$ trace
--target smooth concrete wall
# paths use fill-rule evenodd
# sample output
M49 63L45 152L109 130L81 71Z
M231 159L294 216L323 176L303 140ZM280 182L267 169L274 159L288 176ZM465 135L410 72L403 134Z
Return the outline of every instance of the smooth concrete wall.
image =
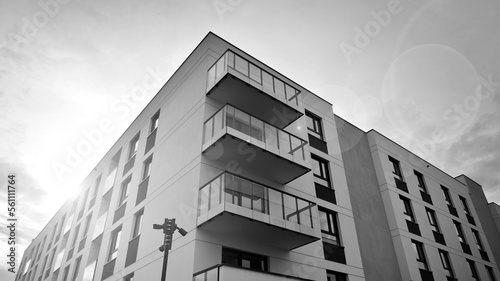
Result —
M356 230L358 238L365 277L367 281L401 280L401 274L398 267L398 261L396 257L395 248L391 236L386 213L379 186L367 138L365 133L339 117L336 117L336 123L341 151L345 170Z
M497 266L496 267L498 268L500 264L500 232L495 223L495 219L493 215L489 206L483 190L481 186L477 183L464 175L460 175L456 179L462 182L468 187L473 204L469 207L474 207L477 213L483 229L485 237L483 237L482 241L486 248L492 250L487 252L490 256L490 258L493 262L493 260L490 253L492 253ZM496 276L500 278L500 274Z

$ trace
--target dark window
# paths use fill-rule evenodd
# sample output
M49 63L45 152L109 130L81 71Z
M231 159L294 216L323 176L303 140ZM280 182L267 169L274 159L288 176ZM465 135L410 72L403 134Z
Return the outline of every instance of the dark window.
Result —
M454 278L454 274L451 263L450 261L448 252L441 250L439 250L439 253L442 265L445 271L447 271L447 276Z
M137 134L130 142L128 158L126 159L130 160L136 153L138 148L139 140L139 134Z
M400 196L400 198L403 204L404 215L405 215L406 220L416 223L414 215L412 208L410 199Z
M310 134L317 138L321 140L323 140L323 132L321 122L321 118L307 111L306 112L306 117L308 130L309 134Z
M110 244L109 251L107 259L108 262L116 258L121 236L121 225L119 228L112 232L111 236L111 240Z
M120 192L119 202L118 207L122 206L127 200L129 191L130 188L129 188L131 180L131 177L128 177L122 184L122 186Z
M328 243L336 245L340 245L340 238L337 220L337 214L334 212L321 208L320 207L319 212L320 223L323 240Z
M473 229L472 228L472 232L478 249L484 251L484 249L480 236L479 232Z
M134 238L141 234L140 233L144 211L143 209L141 210L135 214L134 218L134 222L132 234L132 238Z
M315 183L316 183L325 187L331 188L330 174L329 170L328 161L325 160L320 158L315 155L312 154L311 157L312 163L312 167L314 178Z
M418 185L420 189L423 193L428 193L427 190L423 175L420 173L414 170L414 173L417 178L418 182Z
M333 271L327 271L327 281L347 281L347 275L344 273L337 272Z
M453 221L455 227L456 233L458 237L460 242L466 244L467 244L467 242L465 238L461 224L459 222Z
M132 273L130 274L126 276L125 276L123 280L126 281L134 281L134 273Z
M69 273L70 265L69 265L65 267L63 275L62 281L67 281L67 280Z
M401 170L399 161L389 156L389 161L392 163L393 167L393 174L395 174L402 182L403 180L403 178Z
M467 259L466 258L467 263L468 263L472 278L474 278L476 280L480 280L479 277L476 266L474 261Z
M448 188L447 188L443 186L441 186L441 188L443 192L445 199L446 202L448 206L453 207L453 204L450 193L449 192Z
M465 214L471 216L471 215L467 202L465 198L461 196L459 196L461 202L464 210Z
M222 251L222 263L224 264L236 266L255 270L264 271L268 271L268 264L267 257L250 253L238 251L233 249L223 248Z
M431 226L432 230L438 233L440 233L440 231L437 219L434 211L430 209L426 208L427 215L429 222L429 223Z
M144 160L143 171L142 180L144 180L149 177L151 168L152 161L152 157L149 157L145 162Z
M419 268L427 271L429 270L426 258L423 244L417 241L412 240L412 242L413 248L415 252L416 258Z
M493 271L492 267L487 266L485 265L486 270L488 274L489 278L490 281L496 281L496 278Z
M78 274L81 262L82 256L80 256L77 260L76 258L76 263L75 268L73 274L73 276L71 280L74 281L78 280Z
M150 131L149 131L150 133L157 129L159 123L159 119L160 113L159 110L151 119Z

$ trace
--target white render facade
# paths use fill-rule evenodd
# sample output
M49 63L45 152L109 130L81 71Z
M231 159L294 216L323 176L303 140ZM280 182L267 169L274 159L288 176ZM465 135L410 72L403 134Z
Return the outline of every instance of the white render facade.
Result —
M209 33L113 146L81 185L81 194L77 199L65 203L25 251L16 280L26 281L97 280L159 280L164 256L157 248L163 243L163 232L153 229L152 224L161 224L165 218L175 218L178 225L187 231L186 237L175 233L168 261L167 280L334 280L365 281L361 255L334 116L330 104L214 34Z

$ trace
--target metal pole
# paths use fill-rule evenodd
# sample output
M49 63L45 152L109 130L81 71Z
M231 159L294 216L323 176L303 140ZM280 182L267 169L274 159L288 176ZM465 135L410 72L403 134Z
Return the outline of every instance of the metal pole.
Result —
M166 239L167 234L166 236L165 234L164 243L164 254L163 263L162 274L161 281L166 281L166 273L167 269L168 257L169 250L166 244L167 237Z

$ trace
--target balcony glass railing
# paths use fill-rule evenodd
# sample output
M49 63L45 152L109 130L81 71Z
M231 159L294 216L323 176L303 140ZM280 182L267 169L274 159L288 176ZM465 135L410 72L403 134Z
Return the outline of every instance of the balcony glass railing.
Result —
M235 205L268 215L273 218L289 221L312 228L317 220L317 212L315 204L297 197L259 184L229 173L223 173L200 189L199 194L198 216L204 214L223 203Z
M231 128L246 135L247 137L246 141L259 141L266 146L269 150L273 149L279 152L280 155L289 154L298 160L305 161L305 146L307 142L295 136L246 113L230 105L226 105L217 112L204 123L204 135L203 144L205 144L227 127Z
M299 102L300 91L276 77L258 67L240 56L229 50L228 49L208 71L207 90L208 91L226 74L229 68L230 68L242 74L256 83L260 85L265 89L270 91L275 94L277 98L281 98L288 101L297 106L299 106Z

